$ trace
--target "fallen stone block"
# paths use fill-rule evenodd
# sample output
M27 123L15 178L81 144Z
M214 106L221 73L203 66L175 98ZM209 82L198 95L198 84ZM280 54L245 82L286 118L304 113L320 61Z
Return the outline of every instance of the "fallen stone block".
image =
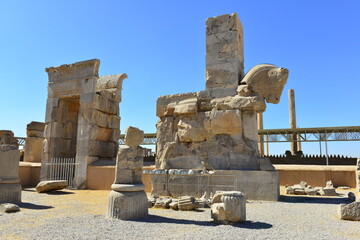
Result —
M68 186L68 182L65 180L53 180L49 181L43 181L39 182L37 186L36 187L36 191L39 193L43 193L52 191L59 190L66 188Z
M2 203L4 204L0 204L0 212L11 213L20 211L20 209L18 205L10 203Z
M344 220L360 221L360 202L352 202L354 203L346 204L340 204L339 211L340 218Z
M178 202L178 206L179 210L185 211L194 210L197 208L196 201L194 197L186 196L184 196L180 198Z

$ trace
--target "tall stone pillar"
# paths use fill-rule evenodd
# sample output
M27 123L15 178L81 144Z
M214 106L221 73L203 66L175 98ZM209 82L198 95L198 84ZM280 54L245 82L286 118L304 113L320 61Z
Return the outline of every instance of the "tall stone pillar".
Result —
M297 128L296 123L296 117L295 100L295 96L294 89L289 89L288 91L288 95L289 113L289 119L290 127L291 129L295 129ZM291 150L292 154L294 154L298 151L297 134L293 134L291 137L292 142L290 143L291 145Z
M208 18L206 21L206 88L212 97L223 97L237 94L236 93L236 89L244 75L244 52L243 29L242 25L238 17L237 13Z

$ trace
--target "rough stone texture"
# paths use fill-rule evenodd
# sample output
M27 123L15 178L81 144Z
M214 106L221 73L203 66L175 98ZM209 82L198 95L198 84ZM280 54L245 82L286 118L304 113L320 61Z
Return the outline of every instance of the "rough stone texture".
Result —
M38 183L36 187L36 191L39 193L43 193L53 191L60 190L65 188L68 186L68 182L65 180L51 180L49 181L42 181Z
M45 123L39 122L35 122L33 121L27 125L27 131L26 129L27 137L25 142L24 153L24 161L27 162L41 162L42 150L43 143L44 139L44 135Z
M0 212L11 213L20 211L20 209L18 205L11 203L2 203L4 204L0 204Z
M196 202L194 197L188 196L182 196L178 201L178 209L182 211L184 211L195 210L197 207Z
M54 158L76 158L76 166L74 180L76 187L81 189L86 187L86 174L88 165L99 159L110 159L115 160L120 133L119 128L120 126L119 105L121 98L122 81L128 76L125 74L118 74L99 77L98 73L100 61L96 59L55 67L46 68L49 78L44 134L45 139L43 143L42 154L41 180L49 180L50 170L47 164Z
M242 222L246 221L246 200L241 192L234 191L225 192L217 193L220 197L221 201L220 203L216 202L211 207L211 216L215 222L225 223L234 222Z
M15 147L15 149L18 149L18 143L15 137L13 132L9 130L0 130L0 145L11 145Z
M20 154L19 150L13 150L18 146L10 145L0 145L0 203L21 203L21 192L22 188L20 184L20 180L18 174L19 170L19 166Z
M132 219L143 218L148 216L148 209L149 205L142 181L143 153L143 149L139 145L143 140L143 131L134 127L129 127L126 129L125 140L126 146L123 148L119 148L116 160L116 164L115 181L112 185L112 190L108 198L108 207L107 216L113 218L125 220Z
M152 183L153 185L152 194L165 195L169 195L174 197L178 197L186 195L197 197L201 197L206 192L210 194L219 191L241 191L247 199L254 200L263 200L276 201L280 198L279 186L280 182L279 173L276 171L261 171L215 170L207 174L180 175L172 174L152 174Z
M360 202L352 202L354 203L346 204L340 204L339 209L339 214L341 219L346 220L360 221Z
M133 127L129 127L126 129L125 140L125 144L130 147L132 148L136 148L137 147L143 142L144 136L144 132L137 128Z
M107 216L113 218L124 220L144 218L148 216L148 202L146 194L144 191L120 192L115 191L111 191L108 198L108 207Z
M244 76L244 68L243 31L241 23L236 13L209 18L206 22L206 90L195 93L179 94L159 97L157 103L157 115L159 119L157 125L157 136L156 169L191 169L214 170L247 170L240 173L249 177L248 180L237 174L230 173L232 181L221 178L224 186L216 186L212 183L207 186L212 193L218 190L241 190L249 199L266 199L277 200L279 196L279 186L270 184L279 184L278 175L268 159L260 158L257 141L257 113L265 111L267 102L272 103L278 103L288 76L288 70L269 64L261 64L254 67ZM161 176L153 176L153 193L183 195L187 194L195 196L203 195L192 186L197 183L199 176L171 176L166 180ZM238 189L234 189L234 179L240 183ZM214 176L208 177L214 181L219 178ZM164 182L171 184L165 187Z

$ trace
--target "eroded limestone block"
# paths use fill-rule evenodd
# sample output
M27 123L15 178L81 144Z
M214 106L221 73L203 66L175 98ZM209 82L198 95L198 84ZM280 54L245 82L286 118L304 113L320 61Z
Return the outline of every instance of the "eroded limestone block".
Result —
M197 207L195 198L190 196L182 196L178 201L178 209L182 211L184 211L195 210Z
M0 212L11 213L20 211L20 209L18 205L11 203L2 203L4 204L0 204Z
M144 137L144 132L141 130L137 128L133 127L129 127L126 129L125 140L125 144L129 146L130 147L134 148L139 146L143 141Z
M43 193L52 191L61 190L67 187L68 185L68 184L67 180L50 180L48 181L42 181L38 183L36 187L36 191L39 193Z
M143 218L148 216L148 202L146 194L144 191L137 191L125 192L111 191L108 198L108 207L107 216L113 218L124 220L135 219Z
M215 222L225 223L234 222L242 222L246 221L246 200L241 192L234 191L224 192L218 193L217 197L221 199L220 204L217 198L211 208L211 216Z
M345 220L360 221L360 202L352 202L354 203L346 204L340 204L339 209L339 214L341 219Z
M213 135L226 134L233 135L237 135L242 133L241 118L241 114L239 110L214 110L210 112L209 112L208 116L209 118L204 122L204 126L207 132L211 133Z

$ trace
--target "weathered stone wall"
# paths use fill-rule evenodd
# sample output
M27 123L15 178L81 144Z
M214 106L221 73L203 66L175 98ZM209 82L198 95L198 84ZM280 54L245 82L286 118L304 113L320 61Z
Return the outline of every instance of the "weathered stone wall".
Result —
M87 165L104 158L115 160L120 130L119 104L121 100L121 93L122 81L127 77L126 74L120 74L98 77L99 60L95 59L67 65L63 65L46 69L49 76L48 98L46 114L45 139L43 147L43 155L42 180L46 180L49 173L45 164L55 157L76 157L75 185L79 188L84 188L86 184L86 177Z

